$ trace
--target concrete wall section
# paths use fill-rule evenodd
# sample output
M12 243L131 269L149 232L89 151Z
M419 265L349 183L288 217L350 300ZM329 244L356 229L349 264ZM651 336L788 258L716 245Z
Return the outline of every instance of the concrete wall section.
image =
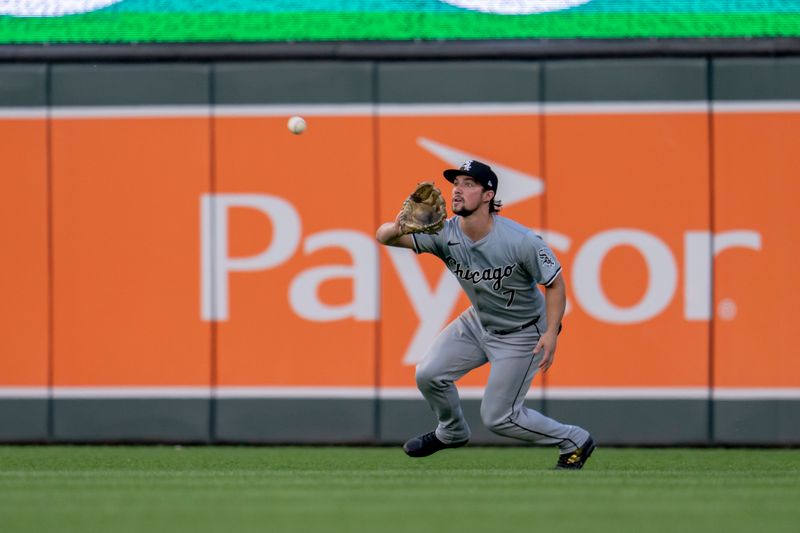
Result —
M393 217L417 181L434 181L449 200L450 186L440 172L473 158L488 162L499 171L503 214L540 232L563 264L568 303L555 367L535 378L528 405L562 421L586 426L602 445L800 444L800 368L793 354L800 340L796 305L799 217L800 62L797 58L705 59L644 58L552 61L352 61L6 65L0 68L0 183L6 202L0 214L3 271L0 283L0 442L397 443L435 427L432 414L415 387L414 370L439 330L469 305L447 268L433 256L376 245L374 228ZM475 444L512 444L481 426L480 396L489 370L484 365L458 381ZM290 115L304 115L309 129L294 136L285 127Z
M198 320L198 288L200 284L198 222L199 197L210 189L210 145L209 66L156 64L152 65L54 65L51 83L53 110L50 156L52 176L53 330L53 385L59 400L54 409L53 440L105 439L116 434L153 440L207 439L212 369L210 324ZM97 388L123 398L130 396L124 391L160 388L199 391L205 399L173 402L129 401L95 401ZM147 395L159 399L159 392Z
M800 232L800 216L796 207L800 191L800 155L796 149L800 131L800 61L796 58L720 59L713 62L713 86L714 102L713 129L714 173L713 177L715 234L721 244L714 265L714 305L713 338L714 348L713 387L730 399L716 403L714 433L716 441L728 443L797 443L800 414L796 392L800 386L800 374L796 370L797 324L800 318L794 295L800 294L800 282L795 267L800 249L796 237ZM747 280L757 280L757 291L747 290Z
M227 226L226 234L213 237L227 239L228 246L213 245L220 269L234 257L254 258L274 248L274 259L246 268L229 267L214 278L216 380L224 399L219 400L213 433L218 440L256 442L325 442L366 442L376 438L373 398L336 401L283 399L280 394L298 390L334 390L334 398L341 398L341 389L357 389L361 396L375 392L377 326L373 296L377 256L373 239L375 220L375 122L373 116L373 66L367 63L320 62L315 64L274 62L214 65L214 186L219 203L230 202L222 220ZM310 127L301 135L292 135L285 126L290 115L305 115ZM339 206L359 204L361 209L346 209L333 220L329 214ZM256 396L236 397L243 388Z
M0 69L0 160L2 164L0 178L3 206L0 210L0 246L2 250L2 265L0 277L0 393L0 439L7 442L47 439L48 433L48 414L47 393L50 382L51 333L50 308L50 187L48 163L49 133L46 117L47 93L47 65L3 65Z

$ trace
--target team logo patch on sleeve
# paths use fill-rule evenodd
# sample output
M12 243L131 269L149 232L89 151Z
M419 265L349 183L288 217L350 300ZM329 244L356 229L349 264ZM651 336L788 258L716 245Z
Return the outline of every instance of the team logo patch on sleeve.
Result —
M546 250L542 249L538 251L538 256L540 261L543 265L550 266L555 266L555 262L552 256L546 251Z

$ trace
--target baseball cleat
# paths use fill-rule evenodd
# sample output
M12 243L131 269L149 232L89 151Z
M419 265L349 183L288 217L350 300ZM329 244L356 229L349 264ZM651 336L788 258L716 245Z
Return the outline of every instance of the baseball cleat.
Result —
M557 463L554 469L571 469L576 470L581 469L592 454L596 447L595 443L590 435L587 440L583 445L572 452L563 454L560 455Z
M430 432L416 437L409 440L403 445L403 449L406 454L411 457L426 457L443 449L450 448L455 448L463 446L469 441L467 440L460 442L447 444L441 441L436 437L434 430Z

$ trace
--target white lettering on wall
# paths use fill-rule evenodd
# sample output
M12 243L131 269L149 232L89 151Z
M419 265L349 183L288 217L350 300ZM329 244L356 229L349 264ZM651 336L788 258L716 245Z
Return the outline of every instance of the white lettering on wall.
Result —
M628 324L646 321L660 313L672 300L677 284L677 269L673 255L665 243L653 235L643 231L632 229L615 229L598 233L586 242L577 253L573 267L573 284L575 297L582 308L590 315L600 321L617 324ZM621 307L613 304L607 297L601 282L600 273L603 262L608 253L618 246L631 246L641 254L646 263L649 275L647 288L644 295L637 304L630 307Z
M374 240L359 232L348 230L331 230L310 235L304 242L304 253L309 254L324 248L337 247L346 250L352 258L352 265L341 265L321 266L305 270L292 280L289 289L289 299L292 309L300 316L308 320L322 322L341 320L351 318L362 321L377 320L379 313L378 290L378 250ZM328 305L321 301L318 294L320 285L326 281L345 278L351 280L353 287L353 297L351 302L340 305Z
M686 231L684 238L685 255L684 272L684 315L687 320L710 320L712 315L711 295L712 297L712 248L714 257L718 256L722 251L733 248L743 248L757 251L761 249L761 236L758 232L746 230L732 230L712 235L707 231Z
M443 269L435 289L429 286L415 253L406 249L386 247L388 253L419 320L419 324L407 349L403 360L405 364L415 364L422 359L431 342L447 323L454 310L457 302L462 291L458 281L447 269Z
M301 232L301 220L299 214L292 204L279 197L260 194L204 194L201 199L201 313L203 320L216 320L223 321L229 319L229 273L234 272L244 272L268 269L283 263L293 255L299 244ZM272 225L272 241L267 248L254 256L235 258L228 256L228 211L233 208L254 209L268 216Z
M675 255L665 242L655 235L638 229L614 228L593 235L585 243L574 243L570 237L553 230L539 232L552 248L563 255L574 247L577 253L569 276L575 305L600 322L615 324L630 324L643 322L658 316L672 301L677 291L678 279ZM296 208L283 198L262 194L204 194L201 199L201 312L203 320L228 321L230 314L229 278L232 274L267 270L288 262L296 253L301 243L301 218ZM303 242L303 253L308 255L327 248L343 248L353 260L349 265L321 265L302 271L291 280L287 289L290 307L299 316L309 321L326 322L350 319L370 321L380 319L379 247L370 236L357 230L332 229L307 236ZM418 320L418 325L404 355L404 363L413 365L423 357L430 344L452 316L462 291L455 277L444 267L434 287L429 284L416 255L410 250L387 247L386 251ZM740 248L758 251L762 245L761 233L751 230L731 230L712 235L707 231L687 231L684 236L684 315L687 320L709 320L712 314L711 293L714 259L726 250ZM610 301L601 279L602 266L609 253L619 246L630 246L643 257L648 273L647 285L639 302L630 306L619 306ZM228 257L229 215L232 209L253 209L267 216L272 226L272 241L257 254L245 257ZM353 288L352 300L332 306L322 301L319 294L321 285L328 280L350 280Z

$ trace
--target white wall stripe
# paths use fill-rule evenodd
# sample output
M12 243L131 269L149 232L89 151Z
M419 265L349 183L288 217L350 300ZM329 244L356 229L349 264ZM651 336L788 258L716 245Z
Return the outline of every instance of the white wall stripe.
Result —
M646 102L591 102L544 103L544 111L545 115L588 115L609 114L613 115L622 114L670 114L693 113L706 113L710 109L707 101L670 102L666 101L648 101Z
M116 398L125 399L154 399L158 398L177 399L209 399L211 395L211 387L53 387L53 399L112 399Z
M133 387L53 387L52 396L57 399L208 399L212 397L222 399L315 399L319 398L340 399L369 399L373 398L409 400L422 399L420 392L415 387L389 387L378 389L370 387ZM702 387L616 388L597 388L537 387L530 390L525 397L530 400L542 399L565 400L618 399L622 400L661 399L665 400L684 399L708 399L710 390ZM712 395L715 400L800 400L800 388L726 388L713 389ZM45 399L49 397L48 387L0 387L0 399L26 398L33 399ZM484 387L459 387L459 394L464 399L481 399L484 393Z
M47 108L43 107L19 107L17 108L9 107L7 108L0 108L0 119L7 119L11 120L20 119L39 119L39 120L47 118Z
M340 104L336 105L328 104L292 104L290 105L219 105L213 106L213 112L216 117L289 117L295 115L307 117L314 116L373 116L376 111L376 104Z
M716 400L778 400L783 399L787 400L800 399L800 388L716 388L713 392L713 398Z
M43 399L48 397L48 387L0 387L0 399L12 399L16 398L25 399Z
M370 116L376 114L380 116L452 116L535 115L543 112L547 115L649 114L705 113L711 108L717 113L800 113L800 100L781 100L777 101L700 101L675 102L661 101L637 102L497 103L411 104L336 104L246 105L166 105L54 107L50 110L52 118L61 119L165 118L204 118L213 115L219 117L288 117L292 115L315 116ZM49 110L44 107L0 108L0 119L45 119Z
M777 100L775 101L712 101L712 108L715 113L795 113L800 112L800 100Z
M655 399L707 399L709 392L708 388L700 387L656 388L632 388L628 387L586 388L547 387L544 393L545 399Z
M235 398L262 398L266 399L273 398L306 398L311 399L320 398L367 399L376 397L376 389L372 387L249 387L218 387L215 391L215 397L224 399Z
M210 118L212 106L208 105L144 105L140 106L118 106L52 107L51 116L56 119L104 119L127 118Z
M536 115L542 111L542 103L448 103L426 104L378 104L377 113L381 116L457 116L468 115L472 116L493 115Z

